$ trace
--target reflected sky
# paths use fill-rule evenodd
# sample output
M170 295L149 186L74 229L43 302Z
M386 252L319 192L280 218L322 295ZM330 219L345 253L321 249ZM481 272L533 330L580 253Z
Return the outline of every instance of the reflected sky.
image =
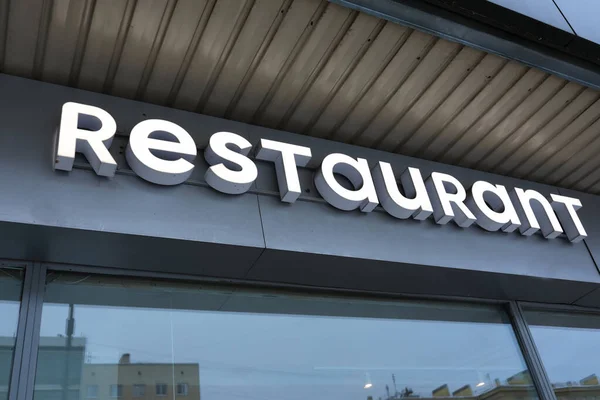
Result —
M583 378L599 372L598 360L600 359L600 330L594 329L569 327L535 326L529 326L548 375L551 382L557 384L565 384L570 381L578 383Z
M446 383L451 392L469 384L475 393L490 390L496 377L502 381L526 369L511 327L507 324L493 323L314 316L133 308L75 305L75 336L86 338L86 362L116 364L123 353L131 353L131 363L198 363L200 367L200 381L202 400L218 400L240 398L297 400L342 398L348 400L387 397L386 384L393 395L394 390L393 374L398 392L408 387L420 396L430 397L434 389ZM63 304L45 304L40 335L46 338L63 334L69 306ZM368 389L363 388L367 382L373 385Z

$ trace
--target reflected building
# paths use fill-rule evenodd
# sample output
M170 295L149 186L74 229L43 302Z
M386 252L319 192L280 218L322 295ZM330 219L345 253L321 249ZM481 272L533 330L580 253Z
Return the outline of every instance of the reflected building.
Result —
M527 400L531 399L533 387L533 383L530 375L528 371L523 371L508 378L504 382L497 378L492 382L487 382L480 388L474 388L469 385L465 385L451 392L448 385L444 384L433 390L431 396L418 396L410 395L411 398L417 397L421 400L448 400L452 399L457 400ZM558 400L600 400L600 381L595 373L576 382L554 383L553 387ZM406 397L400 393L396 395L387 397L385 400L406 400Z
M200 400L199 367L198 363L131 363L131 354L123 354L118 365L112 364L84 364L81 382L81 400L109 400L113 399L130 400L157 400L181 398L181 400Z
M59 337L41 337L38 355L38 370L35 383L36 400L163 400L167 399L200 400L199 367L198 363L131 363L131 354L123 354L118 363L86 363L86 339L78 337L73 338ZM11 369L14 344L14 337L0 337L0 369ZM5 382L0 382L0 400L8 400L8 378ZM0 377L10 377L9 373L0 373Z

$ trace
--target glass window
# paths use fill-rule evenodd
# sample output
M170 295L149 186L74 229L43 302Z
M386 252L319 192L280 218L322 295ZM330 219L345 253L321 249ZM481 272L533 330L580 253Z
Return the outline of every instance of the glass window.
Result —
M156 384L156 395L159 396L165 396L167 395L167 391L168 385L166 384Z
M600 398L600 339L600 315L532 310L525 310L525 316L537 348L551 383L559 400L574 399L596 399Z
M110 391L109 391L111 399L112 398L117 398L122 397L123 387L121 384L114 384L110 385Z
M4 400L8 399L8 393L9 385L13 363L15 342L16 336L20 304L22 284L22 271L15 269L0 269L0 319L2 322L0 324L0 400Z
M86 394L86 398L91 399L96 399L98 396L98 385L87 385Z
M390 400L408 397L421 398L460 397L494 399L505 397L533 400L537 397L510 323L502 308L491 306L413 301L390 301L272 292L174 282L117 278L78 274L54 273L48 279L42 317L40 354L46 351L43 344L47 339L68 336L55 347L58 360L71 353L68 375L50 363L38 363L35 400L39 400L37 387L40 375L46 379L51 375L46 369L54 369L54 385L68 378L76 385L88 384L92 378L103 387L116 383L124 386L126 395L133 384L145 384L156 388L156 396L186 395L195 400L273 399L280 400ZM65 326L75 326L70 336L65 333Z
M132 391L133 397L143 397L145 396L146 386L145 384L135 384L133 385L133 389Z
M178 383L177 386L177 395L180 396L187 396L188 394L188 384L186 383Z

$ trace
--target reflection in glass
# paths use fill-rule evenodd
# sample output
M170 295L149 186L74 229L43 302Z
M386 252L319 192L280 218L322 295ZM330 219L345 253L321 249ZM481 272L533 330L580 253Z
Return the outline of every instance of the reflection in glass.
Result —
M0 269L0 319L2 322L0 324L0 400L4 400L8 399L8 392L14 355L14 351L20 303L22 283L22 271L15 269Z
M551 383L558 399L600 399L600 365L598 361L600 357L600 315L554 312L535 310L525 310L525 316L539 353Z
M42 315L41 337L34 400L71 400L88 398L107 399L141 399L232 400L236 399L277 400L390 400L403 398L538 399L507 317L500 308L447 303L371 301L350 298L316 297L218 287L200 287L190 284L53 273L49 278Z

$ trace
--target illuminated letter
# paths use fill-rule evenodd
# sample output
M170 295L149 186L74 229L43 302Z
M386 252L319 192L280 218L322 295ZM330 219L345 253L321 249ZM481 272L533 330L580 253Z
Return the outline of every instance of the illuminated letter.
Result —
M114 176L117 164L108 150L116 132L116 123L113 117L107 112L97 107L71 102L63 104L60 126L58 132L58 141L54 168L60 170L71 171L73 166L76 153L82 153L98 175L110 177Z
M262 160L274 162L276 171L281 200L290 203L294 203L301 193L301 189L298 175L297 166L306 166L311 157L311 150L307 147L299 146L271 140L261 139L256 158Z
M251 143L241 136L230 132L217 132L211 136L208 147L206 149L204 155L205 159L210 166L205 175L205 179L208 184L215 189L221 192L231 194L240 194L244 193L248 190L257 177L258 172L256 166L253 161L246 157L249 153L252 147ZM232 150L231 146L236 147L238 150Z
M529 236L541 229L543 236L549 239L555 238L560 235L563 231L557 218L548 200L541 194L534 190L524 190L516 187L510 194L511 198L516 205L517 213L522 224L520 228L521 235ZM536 217L531 205L531 200L536 200L542 207L548 218L542 219L541 227Z
M196 146L192 137L182 127L167 121L156 119L149 119L139 123L132 129L126 151L126 159L132 170L140 177L152 183L163 185L176 185L182 183L189 178L194 167L192 163L197 154Z
M468 227L476 220L475 216L471 212L464 203L466 196L466 192L464 188L458 180L450 175L434 172L426 182L426 186L434 207L434 219L437 224L446 224L453 219L457 225L461 227Z
M373 170L373 177L374 183L379 200L383 208L391 215L397 218L406 219L411 217L418 220L423 220L432 214L433 210L423 179L419 170L415 168L407 168L400 177L405 196L400 191L390 163L384 162L380 162Z
M572 242L579 242L588 236L576 212L582 206L581 202L577 199L559 195L551 194L552 201L552 206L557 215L568 238Z
M337 208L343 210L353 210L357 208L364 212L370 212L377 206L378 200L367 161L361 158L355 159L346 155L337 153L333 153L326 156L315 176L315 184L317 189L321 195L328 203ZM347 178L355 189L353 190L347 189L340 185L336 179L334 174L339 174Z
M521 225L519 218L505 187L501 185L493 185L484 181L476 181L471 188L471 194L466 203L473 212L476 218L476 223L485 230L494 231L501 230L505 232L512 232ZM486 193L492 193L494 196L486 196Z

